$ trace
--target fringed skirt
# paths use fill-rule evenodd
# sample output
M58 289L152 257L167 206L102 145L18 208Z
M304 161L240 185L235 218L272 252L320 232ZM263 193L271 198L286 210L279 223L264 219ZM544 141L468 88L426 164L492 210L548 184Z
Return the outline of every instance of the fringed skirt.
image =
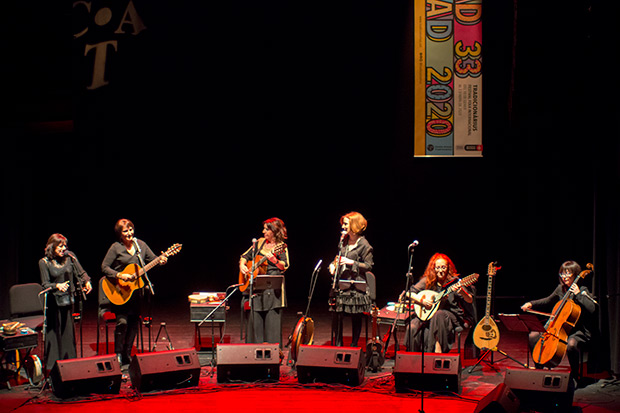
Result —
M341 312L351 314L369 313L371 310L371 301L369 295L367 294L356 291L341 291L335 298L335 304L329 309L332 311Z

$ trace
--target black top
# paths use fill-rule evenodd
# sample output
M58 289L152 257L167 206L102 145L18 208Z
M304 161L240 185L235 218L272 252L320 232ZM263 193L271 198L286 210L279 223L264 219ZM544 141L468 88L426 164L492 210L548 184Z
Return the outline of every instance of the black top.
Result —
M253 294L251 306L254 311L266 311L278 308L286 307L287 303L284 282L283 280L281 288L271 288L260 291L253 291ZM266 275L281 275L289 268L289 263L288 248L286 248L279 254L274 254L278 260L284 262L284 271L280 270L275 264L268 260L264 261L267 263ZM266 241L263 237L257 241L256 256L259 260L268 253L273 251L264 248ZM253 249L251 247L241 255L249 262L253 262ZM249 288L245 291L249 293Z
M104 258L102 264L102 270L104 275L108 277L115 278L117 273L121 272L128 264L142 264L137 254L131 255L125 246L122 242L118 241L111 245ZM145 242L137 238L138 245L140 250L140 255L145 264L147 264L156 259L157 257Z
M581 307L581 314L576 324L570 331L570 336L581 331L585 336L585 338L591 338L591 333L588 328L591 322L591 317L594 313L596 309L596 305L591 297L588 288L584 286L580 286L580 293L572 297L572 300ZM567 290L561 282L549 296L541 299L530 301L532 305L532 309L537 309L541 310L552 311L555 304L562 300Z
M266 274L271 275L280 275L284 273L289 266L288 248L284 248L284 250L279 254L274 254L278 260L284 262L284 271L279 269L275 264L268 260L264 260L267 265ZM256 256L259 260L263 257L268 253L274 251L264 248L266 241L264 238L260 238L256 243L257 245L256 252ZM246 259L250 264L253 260L254 256L253 248L251 247L243 253L241 257Z
M456 292L454 292L444 297L437 310L446 310L456 315L460 323L466 320L470 323L474 321L474 317L473 304L466 301L461 295ZM426 283L426 277L422 277L418 282L411 287L411 291L416 294L424 290L427 290ZM443 286L436 284L430 291L440 292L449 286ZM475 295L469 287L463 287L470 295L475 296ZM459 282L455 278L454 282Z
M371 271L374 264L373 257L373 248L364 236L361 236L358 240L356 244L350 245L345 242L340 251L341 256L350 259L355 262L351 265L346 265L341 268L337 278L340 280L349 280L366 281L366 273Z
M69 254L75 257L75 254L67 250L66 256L59 261L50 259L46 257L39 260L39 266L42 285L44 289L51 288L57 304L62 305L70 304L70 298L76 290L78 280L74 279L74 274L78 277L83 284L91 279L76 258L74 260ZM69 288L66 292L62 292L56 288L56 284L65 282L70 281Z

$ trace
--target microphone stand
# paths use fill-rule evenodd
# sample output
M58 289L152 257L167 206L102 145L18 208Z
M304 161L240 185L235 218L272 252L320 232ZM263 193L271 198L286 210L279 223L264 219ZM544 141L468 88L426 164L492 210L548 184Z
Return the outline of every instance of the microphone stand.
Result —
M412 312L411 307L411 298L407 296L408 293L413 284L413 276L412 272L413 266L413 254L415 246L414 244L411 244L408 250L409 254L408 273L407 271L406 277L405 302L407 305L407 320L411 321ZM407 350L411 352L412 344L412 335L411 328L408 328L407 346Z
M246 331L246 343L252 343L255 341L254 320L253 299L254 273L256 269L256 257L257 253L256 242L253 242L252 251L252 265L250 274L249 291L249 295L248 299L250 312L248 322L248 328ZM251 337L249 337L248 331L251 331Z
M76 316L76 313L73 313L74 320L78 319L79 325L80 352L80 358L83 358L83 302L87 300L87 298L83 288L83 284L81 278L81 274L78 274L77 268L75 264L76 259L74 255L70 253L66 254L70 257L71 261L72 269L72 274L74 279L74 283L78 285L77 286L79 291L76 295L78 299L78 312L79 316Z
M146 268L146 264L143 259L141 253L142 251L138 243L138 239L134 237L132 241L135 245L140 266L143 271L143 275L137 274L138 278L142 276L146 280L151 297L155 295L155 293L152 284L145 269ZM148 349L151 349L151 337L152 339L151 324L152 319L151 316L151 304L150 306L151 299L149 298L148 312L149 314L146 318L146 322L143 323L147 327L148 333ZM144 353L144 348L143 335L140 327L141 348ZM141 304L144 293L140 294Z
M228 302L228 300L239 288L242 284L230 285L226 290L227 292L230 288L234 289L229 293L226 296L218 305L199 322L198 327L200 328L207 320L211 318L214 313L223 305ZM213 370L215 366L216 355L215 351L214 328L215 323L213 319L210 320L211 324L211 357L210 365L211 367L210 376L213 377Z
M410 254L409 261L409 271L407 274L407 289L405 294L405 298L409 290L413 284L412 265L414 249L418 242L414 241L409 247ZM420 320L419 331L415 334L421 333L422 350L421 353L421 377L424 377L425 346L424 332L425 326L428 320L424 321ZM408 350L413 349L413 338L411 324L409 325L408 340ZM419 412L424 413L424 386L422 386L421 391L420 407ZM410 323L412 314L411 307L411 299L407 299L408 305L408 319Z
M48 307L47 303L48 293L52 288L48 288L40 293L39 294L39 298L42 293L44 295L42 307L43 307L43 315L42 338L42 351L43 365L44 383L47 383L48 374L47 369L47 359L46 342L47 318L47 313ZM42 389L42 391L45 387L45 384Z
M343 242L347 232L342 231L338 246L338 254L335 260L335 268L332 285L331 291L330 293L332 296L330 300L330 304L334 306L333 311L332 324L331 341L331 345L334 346L335 342L335 336L340 328L339 318L335 306L335 300L337 295L337 291L336 286L338 285L339 281L341 267L340 262L341 256L342 258Z

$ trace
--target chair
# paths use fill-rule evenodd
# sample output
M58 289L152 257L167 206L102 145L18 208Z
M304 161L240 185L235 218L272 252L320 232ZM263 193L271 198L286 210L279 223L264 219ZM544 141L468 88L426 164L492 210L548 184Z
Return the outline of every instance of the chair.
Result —
M367 291L371 301L373 307L375 306L376 300L376 278L372 272L366 272L366 279ZM370 341L369 340L368 333L368 319L372 320L372 313L365 313L365 324L366 342Z
M458 354L463 356L464 359L465 357L464 352L464 348L465 344L462 344L462 335L465 330L468 334L470 330L470 325L468 321L465 321L463 326L456 326L454 330L454 333L456 338L457 350ZM466 334L466 338L468 337Z
M43 289L41 285L37 283L15 284L9 290L10 321L17 321L23 323L28 327L36 331L42 331L44 321L43 296L38 295Z
M111 310L111 303L105 294L102 288L102 283L105 277L102 277L99 282L98 297L97 331L96 348L96 354L100 355L100 333L101 321L104 321L105 333L105 354L109 354L108 347L109 339L108 324L116 322L116 316Z

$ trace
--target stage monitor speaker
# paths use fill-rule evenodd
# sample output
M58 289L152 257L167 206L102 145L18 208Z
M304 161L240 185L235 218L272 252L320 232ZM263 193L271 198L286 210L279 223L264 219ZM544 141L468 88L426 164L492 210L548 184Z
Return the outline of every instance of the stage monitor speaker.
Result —
M359 385L363 382L365 369L365 359L364 354L359 347L344 347L322 346L301 345L297 359L296 365L297 375L299 383L311 383L315 382L326 383L338 383L353 386Z
M569 411L572 405L574 389L570 379L570 370L563 368L548 370L536 370L521 368L507 368L504 383L518 398L520 402L521 409L527 411L531 410L545 412L564 412Z
M439 392L447 392L460 393L461 372L460 355L456 354L442 353L424 353L424 371L422 375L422 353L414 352L400 352L396 354L395 364L393 370L396 391L405 391L409 389Z
M474 413L515 413L519 412L519 400L516 396L504 383L500 383L489 393L479 401L475 410Z
M242 382L271 381L279 381L280 375L280 351L279 344L264 343L262 344L243 343L239 344L218 344L216 353L217 361L217 383Z
M51 371L50 376L53 394L60 398L65 398L88 394L119 394L122 378L121 368L116 355L105 355L92 357L76 359L58 360L54 365Z
M200 374L200 362L195 348L184 349L138 354L134 356L129 367L129 374L132 386L140 392L146 392L156 390L166 390L170 389L197 386L199 382Z

